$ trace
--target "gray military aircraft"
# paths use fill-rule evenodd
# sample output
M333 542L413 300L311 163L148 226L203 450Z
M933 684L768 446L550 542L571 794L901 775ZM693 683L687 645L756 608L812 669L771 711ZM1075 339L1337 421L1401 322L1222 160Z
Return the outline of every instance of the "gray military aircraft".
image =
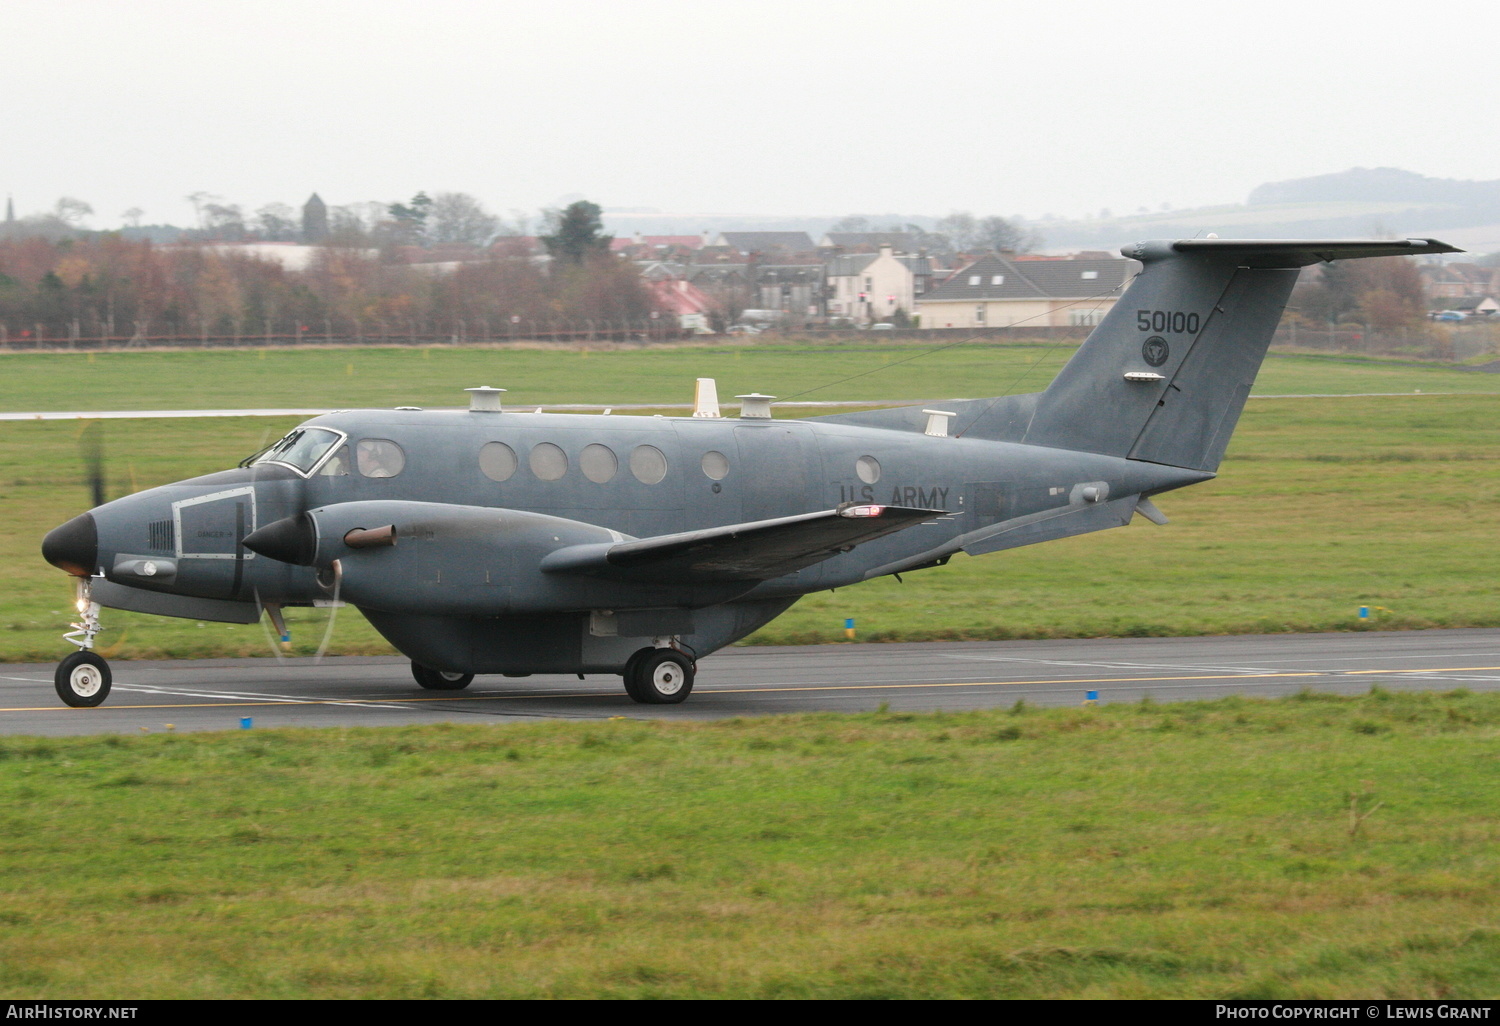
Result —
M1213 478L1301 266L1334 259L1457 252L1438 240L1241 241L1212 239L1145 242L1121 250L1143 266L1130 287L1044 392L800 420L771 419L769 396L743 396L740 418L621 416L506 413L495 388L474 388L467 411L348 410L313 418L234 469L152 489L99 505L47 534L43 557L76 577L79 620L67 638L80 648L56 669L57 694L70 706L97 706L110 690L111 669L92 648L101 606L203 620L250 623L267 614L280 630L284 606L350 602L403 654L423 689L461 690L478 674L620 674L629 697L641 703L681 703L693 688L696 661L763 626L805 594L946 563L957 551L977 555L1123 525L1136 513L1162 524L1153 496Z

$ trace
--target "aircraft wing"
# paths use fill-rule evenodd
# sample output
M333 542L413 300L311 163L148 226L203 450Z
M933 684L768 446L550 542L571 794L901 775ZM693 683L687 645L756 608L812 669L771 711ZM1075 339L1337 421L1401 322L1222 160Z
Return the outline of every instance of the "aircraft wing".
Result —
M701 582L770 580L833 557L866 542L944 515L946 511L870 504L846 504L831 510L622 542L576 545L558 550L545 557L540 566L544 572L607 577L619 580Z

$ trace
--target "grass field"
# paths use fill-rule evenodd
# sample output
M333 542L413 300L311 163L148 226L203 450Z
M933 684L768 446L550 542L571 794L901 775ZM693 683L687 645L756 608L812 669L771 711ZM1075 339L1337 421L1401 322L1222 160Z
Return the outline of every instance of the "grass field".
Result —
M551 403L691 403L695 377L715 376L722 398L753 391L789 398L842 401L977 397L1041 390L1073 352L1073 345L1042 346L969 343L946 349L860 342L811 345L790 343L610 349L470 347L229 350L116 353L0 353L4 407L11 410L115 410L466 405L463 387L484 384L510 389L507 401L522 408ZM1257 394L1433 392L1500 393L1500 376L1437 365L1362 358L1288 355L1270 358L1257 381Z
M817 715L705 723L620 720L610 722L0 740L0 990L9 998L690 997L1493 998L1500 986L1500 820L1500 695L1373 694L1359 699L1324 697L962 714Z
M1173 523L1161 529L1137 519L1131 527L976 559L959 555L948 566L808 597L750 639L750 643L808 643L843 639L843 619L854 617L861 641L1217 633L1500 625L1500 557L1494 542L1500 522L1500 394L1251 400L1217 481L1159 499ZM267 360L307 361L274 386L256 377L234 378L225 360L259 368L256 352L100 355L123 361L101 406L124 406L126 391L148 406L197 408L230 401L228 388L238 389L242 405L306 403L289 389L338 388L337 367L352 360L404 360L407 368L471 361L450 374L456 382L510 380L481 373L483 360L529 360L572 400L610 402L638 387L660 398L687 398L694 368L684 352L574 353L362 350L269 354ZM68 614L68 580L38 557L40 536L86 506L74 422L0 422L0 550L8 586L0 596L0 660L47 660L66 651L59 638ZM106 448L112 495L223 468L295 423L275 418L108 421ZM1270 362L1258 389L1285 393L1444 392L1458 382L1500 384L1497 376L1412 365L1299 356ZM270 654L261 628L203 624L110 611L100 647L118 658ZM720 371L722 395L813 361L819 374L848 376L881 353L746 351L740 358L766 372L734 380ZM997 348L934 354L929 360L978 360L987 369L950 367L977 394L1002 383L994 364L1038 357ZM353 609L341 612L333 651L348 654L390 651ZM8 378L7 406L34 409L63 405L51 378ZM293 611L294 649L312 652L323 635L324 611ZM918 393L920 359L901 369L899 391ZM438 370L427 384L412 370L404 379L415 392L450 376ZM618 358L624 378L593 377L591 372ZM871 388L879 373L839 386L847 395ZM0 357L4 369L59 357ZM704 358L735 363L735 351L705 351ZM1373 609L1369 621L1356 618L1360 605ZM571 374L587 360L591 375ZM81 355L60 358L87 367Z
M1500 695L1372 694L955 714L812 715L699 723L631 720L55 739L0 737L0 992L11 998L660 997L1493 998L1499 986ZM1373 606L1376 626L1499 625L1500 394L1251 401L1218 481L1160 498L1172 519L991 556L806 599L754 641L834 641L854 615L862 640L1357 629L1356 607ZM686 401L694 375L717 374L721 391L796 391L898 351L685 354L448 352L133 354L129 357L1 357L8 409L457 404L464 384L512 386L524 402ZM39 559L40 534L86 506L74 422L0 422L0 659L58 657L68 580ZM293 423L275 418L108 421L106 447L113 495L225 467ZM997 349L939 354L827 390L842 400L999 393L1033 362L1021 389L1041 387L1065 353ZM1435 367L1297 357L1270 361L1258 390L1265 393L1494 392L1495 377ZM267 653L261 631L108 612L102 646L120 656ZM334 651L382 650L366 623L346 609ZM293 626L299 652L316 646L324 613L303 611Z

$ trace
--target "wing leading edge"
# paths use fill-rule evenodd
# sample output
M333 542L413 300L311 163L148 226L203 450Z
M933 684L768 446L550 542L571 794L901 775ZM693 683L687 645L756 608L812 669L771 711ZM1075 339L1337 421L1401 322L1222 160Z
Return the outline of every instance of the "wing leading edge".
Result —
M714 582L771 580L850 550L856 546L944 515L946 511L870 504L846 504L832 510L622 542L575 545L555 551L543 559L541 569L546 572L584 575L634 581Z

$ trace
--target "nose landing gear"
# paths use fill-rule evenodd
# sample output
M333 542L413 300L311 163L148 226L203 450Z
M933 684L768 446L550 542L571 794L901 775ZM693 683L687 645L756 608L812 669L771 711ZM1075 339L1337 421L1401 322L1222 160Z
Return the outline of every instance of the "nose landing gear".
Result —
M112 675L106 659L91 651L95 636L103 629L99 617L99 605L91 599L91 582L89 578L77 578L77 597L75 606L79 614L79 620L71 624L74 630L64 635L65 640L77 646L79 651L68 656L59 663L54 675L55 688L62 701L71 707L91 707L100 705L109 694L112 682Z

